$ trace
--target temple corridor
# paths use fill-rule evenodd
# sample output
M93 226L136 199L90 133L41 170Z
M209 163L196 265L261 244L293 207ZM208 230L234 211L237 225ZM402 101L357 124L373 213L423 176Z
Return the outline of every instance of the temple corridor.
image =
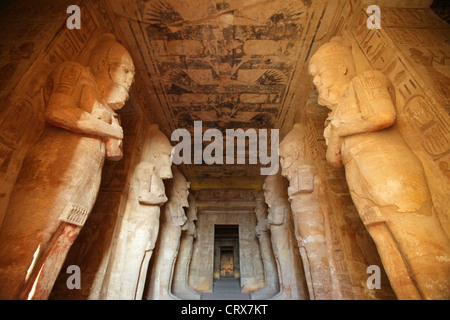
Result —
M418 0L62 0L12 0L0 7L0 245L0 300L450 300L450 66L449 5L444 1Z

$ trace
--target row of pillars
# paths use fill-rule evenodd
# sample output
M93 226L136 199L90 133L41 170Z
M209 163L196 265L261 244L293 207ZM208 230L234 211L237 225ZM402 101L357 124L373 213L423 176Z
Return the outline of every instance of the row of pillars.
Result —
M189 183L174 165L168 170L171 163L164 157L171 148L169 142L156 126L151 126L147 133L148 142L142 153L141 159L134 172L124 216L118 238L118 245L115 250L117 258L113 260L110 279L104 290L106 299L199 299L201 295L188 285L190 263L196 234L197 204L193 195L189 193ZM316 171L314 166L305 164L291 164L288 169L283 163L282 167L286 169L266 178L263 189L255 199L257 223L256 228L264 270L264 287L251 293L252 299L267 299L296 300L333 298L333 292L327 248L324 215L319 201L320 179L315 177ZM291 152L299 148L297 135L302 133L300 125L295 127L282 143L280 151L287 149ZM288 178L289 187L286 180L283 175ZM164 185L162 179L168 180Z

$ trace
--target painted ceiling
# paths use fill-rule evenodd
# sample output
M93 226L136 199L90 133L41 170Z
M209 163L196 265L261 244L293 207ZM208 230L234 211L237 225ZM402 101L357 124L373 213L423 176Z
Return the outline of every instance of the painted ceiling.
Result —
M140 94L145 95L143 106L160 125L161 130L170 138L175 129L184 128L193 133L194 121L202 121L203 131L212 128L218 129L225 135L225 129L268 129L270 138L270 129L281 129L292 124L292 118L300 95L307 97L311 90L309 77L305 71L305 62L318 35L318 30L326 10L332 13L338 6L325 6L326 1L286 0L157 0L148 1L126 0L109 2L111 9L116 16L117 25L135 61L137 71L143 85ZM233 188L261 189L265 176L260 174L261 163L251 164L247 160L244 164L182 164L180 169L191 183L192 189Z

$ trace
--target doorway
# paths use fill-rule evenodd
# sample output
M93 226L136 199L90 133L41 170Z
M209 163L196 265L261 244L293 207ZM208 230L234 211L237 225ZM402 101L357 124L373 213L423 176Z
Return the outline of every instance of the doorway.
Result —
M220 277L223 278L228 278L233 277L234 279L234 252L233 247L227 247L223 248L222 246L220 254Z
M215 225L214 244L214 279L225 278L233 278L235 279L240 277L239 254L239 225Z

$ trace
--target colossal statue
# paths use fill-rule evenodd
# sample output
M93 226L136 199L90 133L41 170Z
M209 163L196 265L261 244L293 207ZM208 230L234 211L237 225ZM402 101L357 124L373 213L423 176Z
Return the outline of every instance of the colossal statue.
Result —
M173 148L167 137L161 132L156 124L152 124L146 132L139 162L135 168L131 179L127 205L124 216L125 222L121 238L126 240L121 244L123 254L121 262L117 261L117 267L124 265L120 268L120 292L118 298L130 300L142 298L148 267L157 239L160 227L160 208L167 200L163 179L172 179L171 167L172 163L171 153Z
M186 224L182 228L182 236L181 234L179 253L176 262L172 287L173 294L178 297L184 300L196 300L200 299L200 294L193 289L188 284L189 269L193 251L193 244L194 240L197 236L195 222L197 219L197 215L198 209L197 202L193 194L189 194L188 199L187 220Z
M263 187L265 200L269 208L268 221L272 239L272 246L278 269L279 282L280 292L271 299L279 300L303 300L308 299L308 293L304 276L302 262L295 242L295 238L289 202L286 192L286 184L279 172L277 174L268 176L265 181Z
M88 67L72 61L64 62L56 68L48 81L50 90L45 109L46 126L37 143L31 147L24 161L14 187L0 235L2 246L0 250L0 298L5 299L46 299L60 270L68 251L92 209L98 193L104 159L118 160L122 157L121 144L123 133L115 111L121 108L128 98L128 92L134 78L134 66L131 56L123 46L118 43L113 35L104 33L90 55Z
M289 180L288 194L291 206L299 249L305 269L305 273L308 285L309 293L311 299L331 299L333 293L330 264L330 259L328 253L327 237L325 217L320 200L321 186L320 178L317 174L317 170L310 160L305 145L306 135L303 127L299 124L295 124L293 129L289 132L280 144L280 162L282 170L281 174Z
M258 239L264 270L264 278L265 286L258 290L250 293L251 299L254 300L258 300L270 298L276 295L280 291L277 267L272 249L271 236L267 219L267 205L264 199L264 191L260 191L255 198L256 205L255 210L255 214L257 218L256 233Z
M376 245L394 291L399 299L450 299L450 242L445 233L434 209L429 188L422 164L404 141L397 129L394 90L389 80L381 72L371 69L357 73L356 68L359 64L355 62L351 46L339 38L333 38L330 42L323 45L310 60L309 70L319 95L318 103L331 109L324 132L327 145L327 161L335 167L345 166L346 177L352 198L362 220Z
M158 248L155 255L150 280L148 292L145 299L152 300L169 300L178 298L172 294L172 282L175 264L178 253L182 228L187 223L187 218L184 210L189 206L188 199L190 184L176 167L172 167L173 179L169 183L169 199L163 209L164 213L161 218L161 228L157 246Z

